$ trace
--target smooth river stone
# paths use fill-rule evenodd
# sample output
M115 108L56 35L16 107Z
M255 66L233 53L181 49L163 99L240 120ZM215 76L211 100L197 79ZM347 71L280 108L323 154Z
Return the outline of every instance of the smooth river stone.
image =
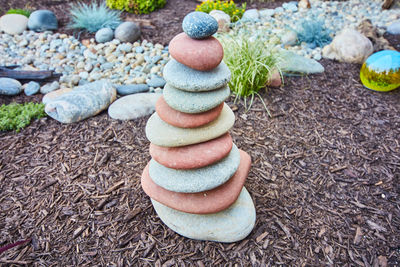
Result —
M168 207L184 212L198 214L204 214L215 213L226 209L236 201L242 189L250 169L251 161L250 157L245 151L240 151L241 160L237 171L227 182L220 186L211 190L197 193L180 193L167 190L155 184L149 175L148 166L144 169L141 180L142 188L149 197Z
M158 185L169 191L185 193L195 193L213 189L223 184L229 180L237 170L240 163L240 153L235 144L232 148L228 156L216 163L202 168L183 170L168 168L160 164L152 158L149 164L149 174L152 180Z
M166 84L163 91L164 99L167 104L172 108L178 111L186 113L201 113L212 109L218 106L227 99L230 95L230 90L227 85L215 90L204 92L191 92L185 91L175 88L169 84Z
M153 205L156 212L162 221L171 229L181 235L192 239L214 241L227 243L240 241L250 234L255 224L256 218L256 211L252 199L244 186L237 200L227 209L216 213L208 214L195 214L182 212L168 207L160 203L155 200L151 199Z
M219 117L215 120L205 125L195 128L181 128L170 125L162 120L155 112L148 120L145 131L147 139L151 142L159 146L170 147L175 147L201 143L218 137L229 131L229 130L233 125L235 120L235 116L231 109L225 104L224 107Z
M217 67L209 71L201 71L195 70L184 65L173 59L171 59L165 66L163 74L164 79L171 85L179 89L186 91L196 92L205 91L210 91L222 87L228 83L231 77L231 73L229 69L226 64L222 61Z
M180 33L174 37L171 41L169 45L169 51L172 57L179 62L193 69L201 71L206 71L211 70L215 68L219 65L223 58L224 52L223 48L221 44L217 39L213 37L209 37L205 39L199 40L192 39L188 35L184 33Z
M208 14L204 12L195 11L186 15L183 20L182 24L182 28L186 34L192 38L197 39L201 39L206 38L212 35L217 32L218 28L218 23L213 17Z
M172 108L165 102L164 97L160 97L156 104L156 111L162 120L169 124L177 127L186 128L194 128L199 127L208 123L216 119L220 114L225 103L222 103L218 106L212 109L205 112L195 114L185 113L176 110Z
M150 156L156 161L166 167L176 169L191 169L204 167L212 164L224 158L228 155L232 148L233 143L230 134L227 133L217 138L206 142L180 147L161 147L151 143L150 146Z

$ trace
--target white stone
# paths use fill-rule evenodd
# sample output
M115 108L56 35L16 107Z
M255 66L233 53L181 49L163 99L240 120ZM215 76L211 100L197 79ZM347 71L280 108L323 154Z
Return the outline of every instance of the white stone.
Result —
M0 30L1 30L8 34L12 35L16 35L20 34L25 30L27 29L28 19L26 16L18 14L6 14L0 18Z
M208 14L211 15L218 23L218 32L228 32L231 21L230 16L224 12L220 10L213 10Z
M152 114L155 110L155 104L161 95L162 94L148 93L138 93L123 97L114 102L108 109L108 113L111 118L121 120L131 120Z

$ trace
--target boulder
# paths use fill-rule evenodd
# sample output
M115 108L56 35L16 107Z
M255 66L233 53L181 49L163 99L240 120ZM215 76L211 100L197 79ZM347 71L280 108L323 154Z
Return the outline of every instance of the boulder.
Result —
M137 24L133 22L127 21L128 22L121 23L115 30L114 34L116 39L120 40L122 42L128 42L133 43L138 40L141 34L140 28Z
M17 80L10 78L0 78L0 95L17 95L21 93L23 89L21 83Z
M157 93L137 93L139 94L134 94L126 96L120 98L110 105L108 109L108 113L111 118L121 120L131 120L135 119L152 114L155 110L155 104L161 95Z
M95 39L97 43L103 43L108 42L112 40L113 40L114 36L114 31L110 28L103 28L99 30L98 30L95 35Z
M16 35L20 34L27 29L28 19L26 16L18 14L5 14L7 15L3 15L0 19L0 31L3 31L8 34L12 35Z
M28 27L29 29L37 32L41 32L49 30L57 30L58 28L58 23L57 19L55 15L52 11L48 10L37 10L32 13L29 18L28 23Z
M56 90L55 90L48 93L43 96L42 101L43 104L47 104L58 97L68 92L70 92L74 89L72 88L64 88Z
M285 73L306 74L320 73L324 72L324 68L320 63L313 59L306 58L302 56L296 54L290 51L285 50L281 50L281 60L280 65L281 71Z

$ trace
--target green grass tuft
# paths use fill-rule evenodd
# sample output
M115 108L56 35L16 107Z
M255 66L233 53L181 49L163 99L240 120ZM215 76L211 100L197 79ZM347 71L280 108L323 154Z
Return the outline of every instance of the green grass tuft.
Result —
M28 125L29 125L32 119L39 119L48 115L44 112L44 104L40 103L35 103L29 102L31 103L20 104L12 103L8 105L4 105L4 104L0 106L0 131L4 131L15 130L18 132L23 128Z
M112 10L107 7L105 2L98 4L95 2L93 2L89 5L82 3L78 2L77 4L71 4L71 8L70 13L71 17L71 21L68 25L68 28L75 29L82 29L92 33L97 31L102 28L109 28L114 29L119 26L122 22L120 17L121 13L120 11Z
M232 77L229 86L231 90L235 95L235 102L239 99L243 99L245 107L248 111L251 108L254 98L258 96L269 114L268 109L259 94L259 92L262 88L266 88L267 83L271 75L271 70L276 69L280 72L278 64L279 57L279 53L266 45L262 39L253 37L248 33L242 32L233 36L225 34L219 35L218 38L221 42L224 48L224 61L231 71Z
M23 15L29 18L29 17L32 12L32 11L24 9L11 9L7 11L6 14L18 14Z

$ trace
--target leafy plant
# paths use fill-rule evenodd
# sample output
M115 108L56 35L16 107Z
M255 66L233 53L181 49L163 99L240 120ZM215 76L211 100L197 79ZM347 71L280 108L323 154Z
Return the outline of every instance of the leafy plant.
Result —
M89 5L80 2L76 4L71 4L71 8L70 13L71 17L71 21L68 25L69 28L74 29L84 29L90 32L95 32L102 28L108 28L115 29L122 22L120 18L121 12L115 10L111 10L107 7L105 1L98 5L95 1Z
M165 6L166 2L166 0L106 0L107 5L109 8L116 9L129 12L131 13L140 14L147 14L159 8L161 8Z
M236 6L236 5L233 0L228 1L212 0L209 0L205 1L196 7L196 11L200 11L202 12L209 13L213 10L220 10L224 12L230 16L232 22L235 22L240 19L245 11L246 7L246 3L243 3L241 7Z
M0 106L0 131L16 130L18 132L23 128L28 125L29 125L32 119L39 119L48 115L44 112L44 104L40 103L35 103L29 102L31 103L20 104L12 103L8 105L4 104Z
M225 34L218 36L224 48L224 61L227 65L232 73L232 77L229 84L230 88L235 95L235 102L239 99L243 98L245 107L247 110L251 108L255 96L259 96L269 115L269 112L265 104L259 94L260 89L265 88L267 83L271 76L271 70L276 69L280 72L278 64L279 57L279 53L266 45L260 37L251 36L250 32L244 33L242 32L234 36ZM250 97L249 104L247 98Z
M317 46L322 47L328 44L332 41L332 39L330 35L330 31L324 27L324 22L322 21L314 20L316 21L307 20L303 20L300 22L300 26L299 28L296 32L298 37L299 42L305 42L314 46Z
M6 14L18 14L23 15L29 18L29 17L32 12L32 11L24 9L12 9L8 10Z

